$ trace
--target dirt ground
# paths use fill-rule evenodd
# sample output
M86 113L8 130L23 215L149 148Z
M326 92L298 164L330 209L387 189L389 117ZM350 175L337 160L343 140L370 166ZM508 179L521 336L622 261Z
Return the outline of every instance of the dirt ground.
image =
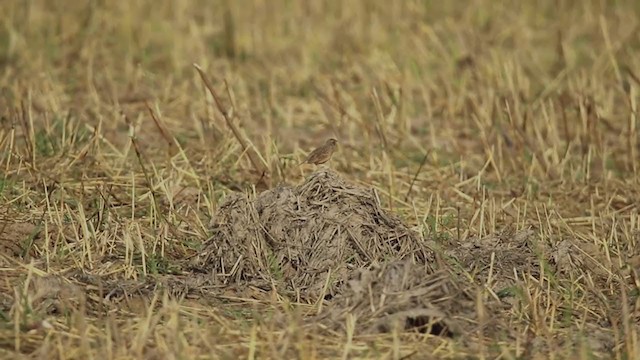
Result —
M198 251L171 259L172 273L127 281L110 275L108 269L119 259L103 258L98 269L90 271L71 268L56 276L34 271L27 280L25 293L5 294L3 301L6 313L15 313L17 304L28 300L33 312L45 316L64 314L79 308L88 315L118 309L135 313L146 310L160 288L170 298L206 306L223 306L224 299L243 299L247 301L268 301L274 294L298 303L322 304L314 314L307 314L300 319L300 326L319 333L346 333L358 335L413 332L453 339L463 339L478 335L515 343L530 319L514 322L513 314L539 300L525 297L522 285L533 286L540 292L550 284L539 283L541 264L555 275L544 282L575 283L589 273L589 281L604 282L610 274L598 268L598 251L584 242L564 240L554 247L539 246L532 228L517 230L509 226L496 234L470 238L463 242L452 240L444 243L432 237L423 237L381 206L375 189L354 184L332 169L322 166L297 185L280 185L254 196L243 193L228 193L209 224L210 236ZM41 230L29 223L5 223L2 234L4 267L29 258L24 249L44 246ZM594 328L582 338L568 338L560 341L587 341L591 352L605 354L615 346L616 338L600 328ZM552 351L548 343L531 341L524 348L522 354L548 354ZM45 321L22 324L26 330L52 326ZM276 311L274 321L286 328L289 317ZM603 301L591 294L583 293L581 301ZM594 323L605 321L597 314L585 314ZM26 239L31 242L19 244L15 239Z

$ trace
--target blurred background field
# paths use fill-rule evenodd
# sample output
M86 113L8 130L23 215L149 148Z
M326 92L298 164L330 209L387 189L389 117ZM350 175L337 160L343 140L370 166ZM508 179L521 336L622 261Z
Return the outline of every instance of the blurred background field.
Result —
M638 358L640 306L640 217L638 109L640 86L640 3L635 1L352 1L239 0L235 1L115 1L0 1L0 325L0 354L8 358L390 358ZM479 310L483 299L497 298L509 304L499 318L514 331L502 339L479 331L452 338L408 332L372 336L346 332L319 333L301 326L306 315L323 310L318 303L301 304L274 289L255 296L244 292L223 291L209 303L172 297L155 287L139 296L126 292L156 276L186 274L181 261L199 252L209 236L208 224L226 195L240 191L257 194L280 183L299 184L312 170L297 167L303 156L332 136L340 141L330 166L351 183L375 188L384 208L398 215L446 260L452 251L467 268L462 273L477 286ZM537 256L534 262L497 264L490 248L483 255L484 267L457 253L468 244L529 230ZM216 91L229 118L250 146L244 150L193 65L198 64ZM491 277L500 268L516 278L512 296L497 295ZM105 295L96 288L83 288L81 275L125 284ZM124 300L115 307L103 300L117 293Z

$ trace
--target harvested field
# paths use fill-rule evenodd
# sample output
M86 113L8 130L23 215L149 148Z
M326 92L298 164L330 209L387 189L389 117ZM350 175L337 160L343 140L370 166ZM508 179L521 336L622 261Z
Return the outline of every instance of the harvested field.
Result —
M508 4L482 0L467 3L354 1L201 1L72 2L35 0L0 2L0 131L0 358L87 359L469 359L634 359L640 357L640 200L638 103L640 91L640 7L634 2L521 2ZM337 138L336 150L302 164L313 149Z

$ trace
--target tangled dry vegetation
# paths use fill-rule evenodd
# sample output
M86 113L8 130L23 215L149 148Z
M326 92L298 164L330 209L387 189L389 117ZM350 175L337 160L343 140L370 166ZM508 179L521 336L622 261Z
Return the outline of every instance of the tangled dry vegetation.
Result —
M640 255L638 95L640 88L640 9L635 2L475 2L273 1L64 2L63 1L0 1L0 6L0 97L0 358L124 359L226 358L374 358L397 359L458 358L546 359L553 358L637 358L640 353ZM340 142L329 166L298 166L305 154L331 136Z

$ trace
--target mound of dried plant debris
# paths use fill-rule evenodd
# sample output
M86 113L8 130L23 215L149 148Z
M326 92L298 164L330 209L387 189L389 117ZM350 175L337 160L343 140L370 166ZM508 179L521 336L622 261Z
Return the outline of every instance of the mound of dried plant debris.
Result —
M299 186L280 186L262 193L252 200L244 194L233 194L228 197L211 223L212 235L196 261L198 268L211 272L216 281L228 284L247 282L263 282L269 286L275 282L286 284L286 288L307 299L317 299L318 295L328 298L334 295L337 287L349 277L351 272L377 261L407 259L429 266L433 257L423 240L398 219L382 210L374 190L350 184L330 169L320 169L312 174Z
M482 284L497 292L506 291L515 281L514 273L525 271L533 276L537 276L539 272L538 267L541 258L536 254L542 253L542 249L536 248L536 244L533 240L533 230L527 229L516 231L510 226L498 233L482 237L472 237L457 245L445 250L445 254L455 261L461 268Z
M329 306L325 312L313 321L325 324L332 328L344 327L350 317L354 320L359 330L368 333L415 330L445 336L454 336L461 333L462 326L455 317L476 318L475 309L474 294L468 292L469 287L463 286L455 280L456 276L447 271L441 270L434 272L423 266L414 264L410 261L396 261L382 264L378 263L354 272L342 291Z

